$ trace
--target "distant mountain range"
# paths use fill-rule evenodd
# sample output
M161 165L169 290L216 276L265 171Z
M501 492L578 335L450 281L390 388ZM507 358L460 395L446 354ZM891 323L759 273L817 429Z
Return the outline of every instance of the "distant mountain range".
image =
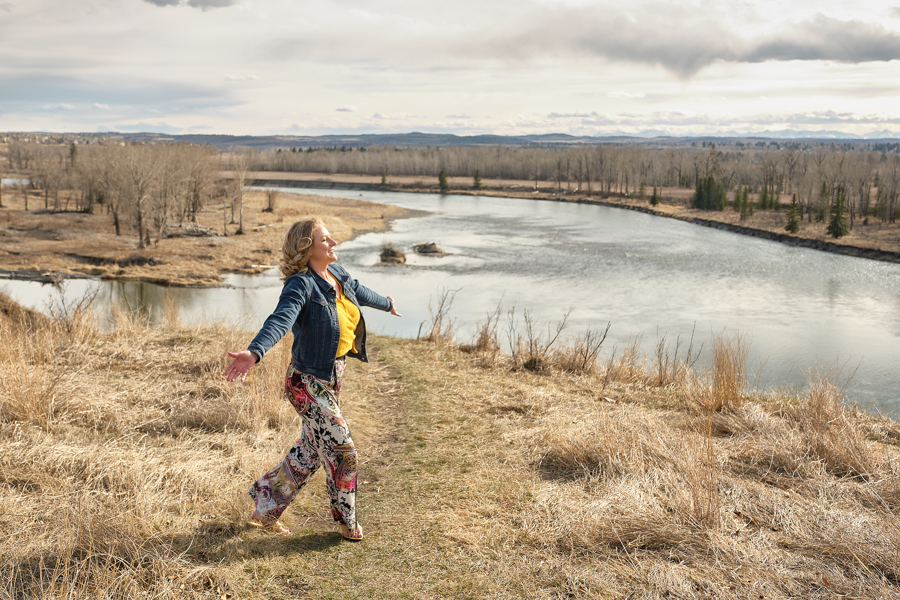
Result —
M107 134L134 141L171 141L213 145L223 150L235 147L247 147L259 150L319 147L345 147L350 148L384 146L402 147L495 146L562 146L606 143L635 144L684 145L697 141L788 140L823 141L867 141L900 140L900 134L887 130L861 135L826 130L812 131L784 130L780 131L744 132L727 131L711 135L693 136L672 136L661 130L648 130L635 134L620 132L599 136L574 136L566 134L550 134L515 136L491 135L460 136L451 134L413 132L400 134L342 134L315 136L287 135L279 136L243 136L191 134L173 135L154 133L113 133Z

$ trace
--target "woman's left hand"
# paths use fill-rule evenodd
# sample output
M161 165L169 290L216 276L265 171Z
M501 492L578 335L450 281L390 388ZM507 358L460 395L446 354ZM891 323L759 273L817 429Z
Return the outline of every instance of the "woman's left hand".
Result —
M391 314L399 317L402 316L397 310L396 304L394 301L392 297L388 296L385 297L390 301L391 301L392 307L390 312Z

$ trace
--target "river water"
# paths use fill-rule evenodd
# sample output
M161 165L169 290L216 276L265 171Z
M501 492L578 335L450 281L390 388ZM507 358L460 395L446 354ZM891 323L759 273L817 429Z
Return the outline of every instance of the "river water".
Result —
M612 325L603 351L606 357L640 337L642 351L652 357L659 336L688 340L695 330L695 349L720 332L744 334L749 343L748 375L762 389L799 386L810 368L836 366L844 378L855 372L847 387L847 399L896 417L900 414L900 374L896 360L900 327L900 266L804 249L615 208L544 201L449 195L317 190L317 194L353 197L430 212L425 216L393 221L388 232L366 234L338 246L339 261L368 287L395 298L403 318L366 310L368 327L383 334L416 337L442 290L455 290L451 313L459 341L470 339L478 323L499 304L503 306L502 332L508 310L513 307L521 325L523 310L529 310L544 328L555 325L569 311L569 325L563 336ZM254 330L274 307L281 286L275 271L261 276L228 276L229 288L203 289L164 288L147 284L102 282L101 303L124 295L133 304L156 306L167 293L188 319L201 316L242 320L247 327ZM24 304L41 308L46 302L48 286L8 280L0 285ZM378 257L383 242L407 251L407 265L381 266ZM414 255L412 244L434 241L449 254L440 258ZM64 293L75 298L92 283L72 280Z

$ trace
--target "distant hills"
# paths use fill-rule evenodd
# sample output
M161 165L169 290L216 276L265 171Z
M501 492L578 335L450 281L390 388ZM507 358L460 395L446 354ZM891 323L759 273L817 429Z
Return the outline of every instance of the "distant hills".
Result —
M650 130L635 134L617 133L601 136L576 136L565 134L548 134L517 136L486 135L460 136L451 134L414 132L398 134L340 134L316 136L289 135L271 136L244 136L191 134L173 135L154 133L108 133L129 140L152 142L157 141L171 141L213 145L223 150L235 147L247 147L259 150L319 147L344 147L348 148L390 146L403 148L465 146L497 146L516 147L539 146L562 146L606 143L679 146L701 141L744 141L752 144L764 140L821 142L825 141L846 142L900 140L900 134L887 130L861 135L857 135L834 131L807 131L789 130L746 133L727 131L712 135L681 137L670 136L659 130Z

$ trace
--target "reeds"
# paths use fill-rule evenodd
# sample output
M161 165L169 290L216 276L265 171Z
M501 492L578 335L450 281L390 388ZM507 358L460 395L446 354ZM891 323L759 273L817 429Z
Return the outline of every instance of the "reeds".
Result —
M703 404L712 411L733 410L741 406L744 398L745 370L749 346L746 336L739 334L729 334L723 332L712 336L712 364L710 368L708 394Z
M428 307L430 318L430 323L427 331L424 336L421 336L421 329L424 324L420 325L420 330L417 339L421 338L427 341L447 344L453 342L454 329L453 322L450 316L453 300L459 289L442 288L438 293L438 296L433 303L430 299Z
M827 472L840 477L858 477L865 480L869 479L879 470L864 438L864 433L853 414L853 410L846 407L843 390L837 380L838 375L821 370L810 372L807 392L799 405L789 412L795 418L810 459L820 461Z

